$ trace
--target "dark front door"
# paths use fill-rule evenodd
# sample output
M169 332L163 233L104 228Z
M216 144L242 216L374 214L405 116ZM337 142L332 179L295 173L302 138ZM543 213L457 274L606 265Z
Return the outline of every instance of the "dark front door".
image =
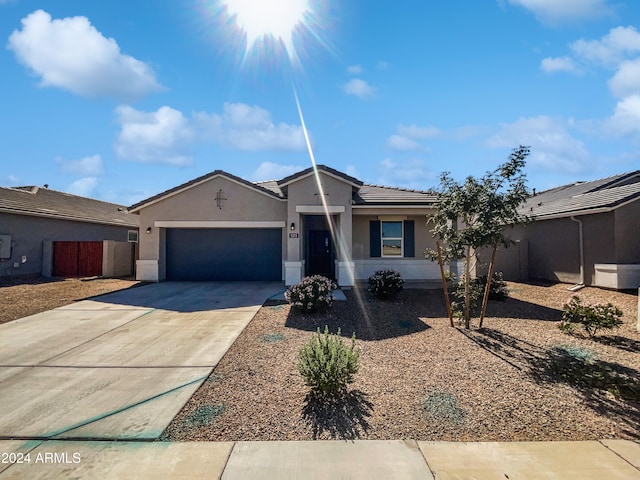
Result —
M334 278L333 259L333 249L331 236L329 230L309 230L309 248L307 262L308 262L307 275L322 275L330 278Z

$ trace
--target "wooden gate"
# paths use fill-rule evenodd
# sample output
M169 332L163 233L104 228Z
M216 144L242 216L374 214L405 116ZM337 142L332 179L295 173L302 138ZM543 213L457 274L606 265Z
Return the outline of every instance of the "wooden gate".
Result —
M87 241L81 242L57 241L53 243L53 276L64 277L85 277L98 276L102 275L103 245L102 241Z

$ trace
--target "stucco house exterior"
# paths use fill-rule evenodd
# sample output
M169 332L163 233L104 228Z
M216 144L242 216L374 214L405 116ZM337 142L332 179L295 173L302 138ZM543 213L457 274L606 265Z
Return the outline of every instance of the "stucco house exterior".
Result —
M0 276L35 274L47 276L124 276L133 275L135 246L132 242L138 234L138 216L129 214L124 206L73 195L37 186L20 187L0 187Z
M426 215L433 212L435 197L427 192L371 185L329 167L323 165L301 171L280 180L254 183L225 172L217 170L135 204L128 210L140 216L140 237L137 279L149 281L176 280L276 280L292 286L308 275L320 274L335 278L339 286L348 287L360 280L365 280L377 269L390 268L400 272L406 281L436 280L440 278L438 264L424 259L424 250L436 246L426 224Z
M513 280L541 279L617 289L630 289L640 287L640 169L627 173L589 182L577 182L533 194L521 208L521 213L531 216L534 221L508 230L510 237L516 241L516 245L498 253L495 269L505 272L505 278ZM488 257L485 251L484 260Z

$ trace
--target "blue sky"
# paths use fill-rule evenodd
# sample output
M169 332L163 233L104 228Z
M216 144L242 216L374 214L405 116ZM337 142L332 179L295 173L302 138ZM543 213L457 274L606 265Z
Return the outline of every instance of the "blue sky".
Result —
M0 0L0 36L6 48L0 49L1 101L0 186L47 185L54 189L128 205L218 168L253 181L280 178L311 165L292 89L296 87L317 162L344 171L368 183L424 189L437 185L440 172L450 171L456 179L482 174L505 161L511 149L523 143L533 149L526 168L530 186L539 190L578 180L589 180L640 168L640 2L629 0L459 0L448 1L308 0L305 23L294 28L291 44L298 58L292 64L285 48L258 43L247 53L247 41L234 19L246 26L269 17L269 13L228 15L231 10L220 2L200 0L149 0L94 2L83 0ZM305 0L272 0L277 5Z

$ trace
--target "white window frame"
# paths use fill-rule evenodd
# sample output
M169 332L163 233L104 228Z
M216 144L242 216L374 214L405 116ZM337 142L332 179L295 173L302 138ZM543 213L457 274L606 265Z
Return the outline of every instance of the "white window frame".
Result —
M404 258L404 222L400 220L381 220L380 228L381 244L381 257L388 258ZM383 223L400 223L401 229L401 237L384 237L383 234L384 228ZM400 255L385 255L384 250L384 240L400 240Z

